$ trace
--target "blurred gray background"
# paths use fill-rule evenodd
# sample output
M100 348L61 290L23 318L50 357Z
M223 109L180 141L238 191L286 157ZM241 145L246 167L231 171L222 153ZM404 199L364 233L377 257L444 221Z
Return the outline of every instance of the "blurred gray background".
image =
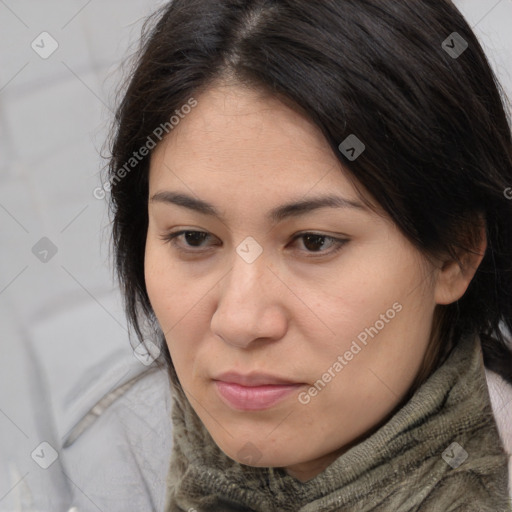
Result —
M0 0L0 482L0 511L8 510L1 503L15 503L20 489L40 470L32 454L44 441L57 444L87 406L91 406L101 393L123 378L129 365L137 363L133 355L118 289L114 285L109 257L109 225L105 201L94 197L93 190L100 185L100 169L106 164L99 154L109 128L122 59L135 49L144 17L165 2L146 0ZM458 0L458 5L486 48L492 64L508 93L512 98L512 0ZM80 410L72 408L73 392L87 376L94 375L106 359L117 368L117 376L107 383L105 375L98 375L98 389L89 397L85 397ZM121 360L127 364L119 370Z

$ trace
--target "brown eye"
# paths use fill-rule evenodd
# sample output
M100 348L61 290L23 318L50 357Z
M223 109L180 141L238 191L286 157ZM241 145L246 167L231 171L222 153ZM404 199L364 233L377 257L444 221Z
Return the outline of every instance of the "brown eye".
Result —
M308 251L316 252L322 249L326 243L327 237L322 236L312 234L314 235L305 235L301 238L303 238L304 247L306 247Z
M319 257L333 254L340 250L348 241L347 239L342 239L326 235L313 233L303 233L296 236L292 241L293 242L299 239L303 240L302 245L306 248L300 252L310 254L306 257ZM160 238L170 244L178 250L182 252L190 254L204 252L210 247L202 243L212 237L209 233L203 231L191 230L182 230L172 233L167 233ZM185 245L177 242L181 238Z
M303 241L303 245L306 249L306 252L313 253L317 253L321 256L334 253L340 250L348 241L347 239L342 239L326 235L311 233L303 233L296 236L293 240L302 239ZM325 246L329 247L333 247L333 249L324 250Z
M183 231L182 234L186 243L194 247L198 247L206 238L208 234L204 232L194 231Z
M203 247L202 242L206 240L211 237L208 233L202 231L188 230L181 230L181 231L170 233L168 233L161 237L161 239L172 244L174 246L179 250L186 252L199 252L197 251L193 251L193 248L199 248ZM188 250L187 248L180 247L177 241L178 237L182 237L185 242L185 247L192 248L192 250Z

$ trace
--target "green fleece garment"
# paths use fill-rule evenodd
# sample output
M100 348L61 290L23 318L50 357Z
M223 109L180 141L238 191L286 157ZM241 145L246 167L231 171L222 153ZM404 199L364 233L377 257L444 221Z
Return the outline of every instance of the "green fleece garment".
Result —
M186 398L173 370L169 373L174 400L171 416L173 424L173 449L167 480L167 492L164 512L335 512L512 512L508 491L508 458L498 432L490 403L480 342L477 335L461 339L444 360L396 413L371 435L345 452L321 473L304 483L287 474L282 468L261 468L240 464L225 455L217 446Z

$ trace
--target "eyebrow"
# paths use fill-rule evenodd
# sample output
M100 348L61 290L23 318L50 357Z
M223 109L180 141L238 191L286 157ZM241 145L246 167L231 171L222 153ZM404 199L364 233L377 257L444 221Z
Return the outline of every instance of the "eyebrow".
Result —
M281 205L271 210L267 215L270 222L277 223L291 217L297 217L321 208L347 208L367 211L367 208L361 203L333 195L326 195L303 200L299 200ZM210 203L183 193L168 191L162 191L154 194L150 199L151 202L174 204L205 215L216 217L224 221L223 215Z

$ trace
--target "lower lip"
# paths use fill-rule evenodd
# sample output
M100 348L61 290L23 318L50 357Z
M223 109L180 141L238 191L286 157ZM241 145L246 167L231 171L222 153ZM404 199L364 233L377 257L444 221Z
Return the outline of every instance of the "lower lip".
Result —
M268 385L248 387L222 381L215 381L217 391L225 403L235 409L247 411L261 410L269 408L275 405L301 387L301 384L285 385Z

